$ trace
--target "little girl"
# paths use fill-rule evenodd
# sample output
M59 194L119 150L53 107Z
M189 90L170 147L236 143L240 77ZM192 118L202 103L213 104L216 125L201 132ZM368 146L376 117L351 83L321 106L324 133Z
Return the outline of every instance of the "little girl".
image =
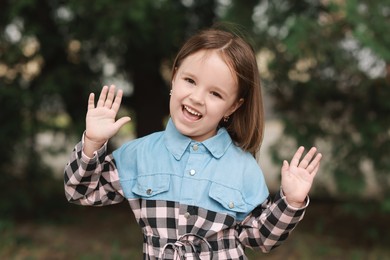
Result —
M244 247L259 248L265 253L281 244L301 219L309 202L308 194L320 165L321 155L312 147L302 159L304 148L300 146L290 162L284 161L281 170L281 189L272 202L261 170L254 156L260 147L263 136L264 122L260 81L254 51L241 37L225 30L210 28L192 36L183 46L174 61L171 80L170 117L165 130L126 143L111 154L106 154L106 144L130 118L126 117L115 120L121 102L122 90L115 91L115 86L104 86L95 107L93 92L89 97L85 131L81 142L77 144L65 169L65 194L70 202L86 205L100 206L118 203L127 199L144 236L143 253L145 259L246 259Z

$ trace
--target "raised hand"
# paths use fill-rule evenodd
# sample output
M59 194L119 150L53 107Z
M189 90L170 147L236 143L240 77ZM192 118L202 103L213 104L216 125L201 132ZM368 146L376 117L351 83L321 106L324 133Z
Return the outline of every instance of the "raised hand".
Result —
M131 120L130 117L123 117L117 120L116 118L121 102L123 94L123 90L118 90L115 96L115 86L111 85L110 87L106 86L103 87L96 106L95 108L95 97L94 93L91 93L88 100L88 109L86 119L86 126L85 139L84 152L88 155L92 155L94 151L100 148L103 144L117 133L122 126Z
M282 189L287 201L290 205L295 207L299 207L303 206L305 198L306 198L311 188L314 179L319 169L322 154L318 153L315 147L311 148L307 154L301 159L304 151L304 147L299 147L291 160L290 164L285 160L282 167L281 171L282 179Z

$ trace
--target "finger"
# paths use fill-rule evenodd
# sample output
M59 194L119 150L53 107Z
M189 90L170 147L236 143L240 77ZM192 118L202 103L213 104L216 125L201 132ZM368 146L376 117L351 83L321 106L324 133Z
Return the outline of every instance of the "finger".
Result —
M123 92L120 88L117 93L114 101L112 105L112 109L117 113L119 109L121 102L123 94Z
M115 92L115 85L111 85L109 89L107 97L105 101L105 105L104 106L111 109L113 100L114 100Z
M320 163L317 164L317 165L313 170L311 174L312 178L316 178L315 177L319 169L320 165Z
M317 167L319 166L322 156L322 154L320 153L316 155L316 156L308 166L306 169L308 172L312 174Z
M298 166L300 159L304 151L304 147L302 146L300 146L294 155L291 161L290 165L293 166Z
M104 106L104 102L105 102L108 90L108 86L103 86L102 91L101 91L97 105L97 107L102 107Z
M94 100L95 98L94 93L90 93L88 100L88 105L87 109L89 110L95 108Z
M312 147L309 151L304 157L299 164L299 167L306 168L309 164L315 154L317 150L315 147Z

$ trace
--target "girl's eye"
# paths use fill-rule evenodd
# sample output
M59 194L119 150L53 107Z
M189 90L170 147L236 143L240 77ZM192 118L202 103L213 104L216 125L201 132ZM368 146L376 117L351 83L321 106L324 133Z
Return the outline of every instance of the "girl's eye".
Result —
M189 78L185 78L184 80L191 84L195 84L195 81L193 79Z
M214 96L219 97L217 98L222 98L222 96L217 92L213 91L210 93Z

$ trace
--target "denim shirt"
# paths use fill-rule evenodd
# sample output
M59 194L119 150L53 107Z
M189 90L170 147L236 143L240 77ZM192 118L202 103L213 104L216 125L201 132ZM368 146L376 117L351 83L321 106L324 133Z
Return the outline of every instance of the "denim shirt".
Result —
M116 150L113 154L118 171L121 186L127 199L141 198L147 200L157 200L172 201L188 205L196 206L216 212L229 214L240 222L256 207L265 201L269 195L262 171L254 157L235 145L225 128L220 128L216 135L202 142L194 141L178 132L171 119L170 119L165 130L126 143Z

